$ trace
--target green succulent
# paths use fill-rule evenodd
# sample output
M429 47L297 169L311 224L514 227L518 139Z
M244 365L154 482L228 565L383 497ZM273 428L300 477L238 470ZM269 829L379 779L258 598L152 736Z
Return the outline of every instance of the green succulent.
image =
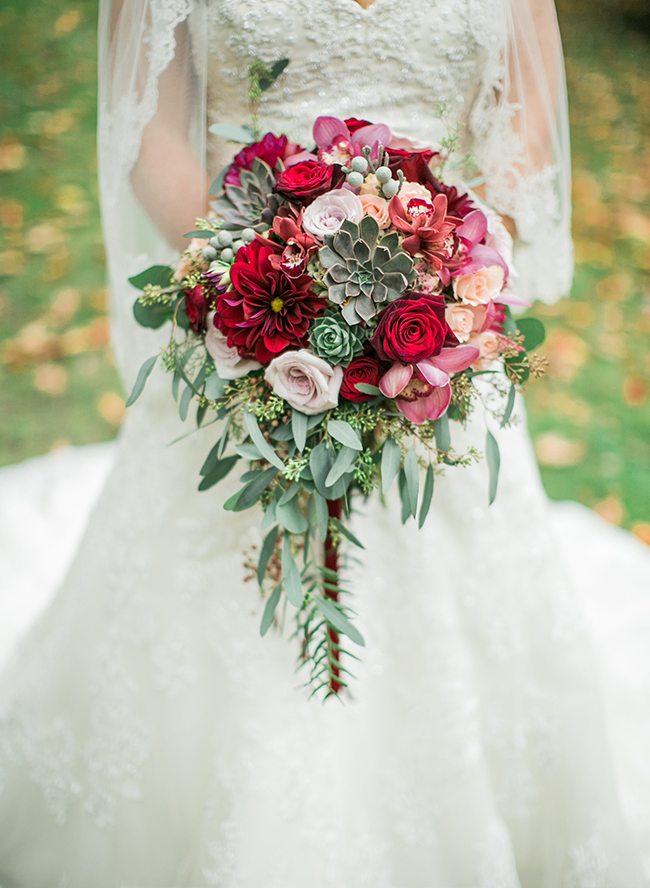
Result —
M309 339L315 354L334 365L340 364L346 367L354 357L361 354L366 336L364 329L359 327L354 330L339 314L328 313L314 322L309 334Z
M273 172L269 165L256 157L250 170L239 169L240 186L225 183L223 192L212 204L213 209L224 220L222 228L231 231L238 231L248 228L261 232L270 228L281 201L273 192L276 182Z
M327 235L319 252L321 264L327 269L324 279L329 300L342 306L341 312L348 324L353 325L369 320L377 314L378 305L396 300L416 278L412 258L400 248L397 233L380 236L379 224L371 217L366 215L358 225L346 219L335 235Z

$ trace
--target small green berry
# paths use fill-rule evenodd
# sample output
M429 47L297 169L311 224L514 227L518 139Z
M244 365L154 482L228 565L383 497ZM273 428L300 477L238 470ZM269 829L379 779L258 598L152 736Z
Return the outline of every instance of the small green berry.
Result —
M350 186L354 188L361 187L364 182L364 176L360 172L354 171L347 176L347 181Z
M367 173L368 167L368 161L364 157L360 156L355 156L352 160L350 165L353 171L363 174Z
M377 168L375 175L378 181L382 185L388 182L392 179L392 173L388 166L381 166Z
M233 240L232 235L229 231L225 230L221 230L217 235L217 239L220 246L224 248L230 246Z
M245 245L243 240L235 240L232 245L232 249L235 253L240 249L245 246Z
M203 258L207 261L214 261L217 257L217 250L212 246L207 246L202 249L202 254Z
M210 246L214 247L216 249L220 249L222 245L220 243L217 236L211 238L208 242Z
M221 256L221 261L225 263L229 263L233 261L234 257L234 253L232 249L227 248L222 251Z
M247 228L241 231L241 238L245 244L252 243L256 238L256 232L251 228Z

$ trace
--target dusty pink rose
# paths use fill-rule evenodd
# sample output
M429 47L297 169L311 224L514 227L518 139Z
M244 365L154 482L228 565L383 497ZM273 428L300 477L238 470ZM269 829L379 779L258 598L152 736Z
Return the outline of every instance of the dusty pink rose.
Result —
M475 316L472 308L465 305L448 305L445 314L447 323L456 337L461 342L467 342L473 330L475 322Z
M347 189L335 189L316 198L305 210L302 219L303 229L321 242L326 235L336 233L346 219L358 224L363 216L363 207L359 197Z
M492 365L499 355L500 338L496 332L489 330L479 333L472 333L469 337L468 344L473 346L479 349L479 358L472 364L472 368L479 371L491 369Z
M363 207L364 215L373 217L377 222L380 229L385 229L389 227L390 223L390 217L388 207L388 201L385 199L376 195L368 194L360 194L359 198Z
M480 269L472 274L462 275L455 279L454 288L456 295L463 302L470 305L485 305L492 300L496 301L504 285L504 269L500 266L493 265Z
M343 378L343 369L338 366L332 366L306 349L295 351L288 351L273 359L266 371L265 377L275 393L289 403L291 407L310 416L337 407L339 394Z
M236 347L228 345L227 337L214 325L213 321L215 312L208 314L207 323L207 330L205 338L206 349L213 359L219 376L223 379L230 380L242 377L254 370L261 368L261 364L256 361L243 358L239 355Z

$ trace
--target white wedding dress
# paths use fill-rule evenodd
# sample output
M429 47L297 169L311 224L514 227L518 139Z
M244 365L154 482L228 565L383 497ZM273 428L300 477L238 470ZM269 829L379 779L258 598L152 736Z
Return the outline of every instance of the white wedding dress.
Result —
M361 504L352 526L366 544L363 561L348 568L360 626L367 640L350 701L308 702L294 668L295 644L273 631L259 638L262 604L256 584L245 581L242 551L259 541L259 513L224 513L221 506L237 481L198 494L196 474L215 437L208 430L168 447L183 431L163 373L157 373L126 421L115 454L98 453L96 478L114 463L63 584L12 654L0 685L0 886L39 888L153 888L209 885L248 888L636 888L650 881L650 561L641 545L576 505L549 510L523 421L499 434L503 466L497 501L488 508L485 464L450 472L437 482L432 510L423 530L400 525L397 502ZM208 5L210 113L234 123L246 119L246 71L251 58L291 57L285 82L269 93L263 114L269 127L308 141L310 123L319 112L363 115L428 141L442 135L430 107L442 98L476 135L488 130L479 108L495 88L494 49L505 32L497 0L379 0L366 12L349 0L215 0ZM157 334L137 328L129 312L133 295L113 278L116 353L126 378L156 349ZM556 236L557 280L568 274L568 232L549 222L546 235L521 256L532 266ZM49 458L0 473L0 490L29 498L29 478L54 471ZM454 446L483 445L485 420L479 407L466 430L454 429ZM36 554L26 514L24 535L4 536L10 552ZM186 19L191 0L159 2L171 26ZM154 249L126 259L134 271L165 255ZM54 473L65 480L79 477L73 453ZM163 40L163 69L175 49Z

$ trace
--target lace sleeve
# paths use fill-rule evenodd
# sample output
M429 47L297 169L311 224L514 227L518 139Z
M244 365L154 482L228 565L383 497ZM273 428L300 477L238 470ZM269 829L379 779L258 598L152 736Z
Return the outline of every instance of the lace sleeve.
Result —
M480 90L470 116L470 128L478 167L487 177L486 198L497 211L513 217L517 230L515 264L519 273L516 289L523 298L552 303L569 292L573 271L573 249L571 237L570 164L566 84L561 44L553 0L506 0L502 11L505 21L493 25L489 38L494 49L489 51ZM505 44L498 37L505 34L508 38Z

